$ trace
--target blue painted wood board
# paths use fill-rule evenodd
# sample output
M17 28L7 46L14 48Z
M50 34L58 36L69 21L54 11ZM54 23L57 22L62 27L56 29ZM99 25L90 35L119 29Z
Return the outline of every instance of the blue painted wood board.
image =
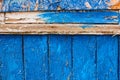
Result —
M88 12L90 11L85 12L75 11L71 12L69 11L65 11L63 12L45 12L38 14L35 15L39 18L40 18L41 22L46 23L82 23L80 24L87 23L85 24L94 23L119 23L119 18L118 14L120 14L116 11L92 11Z
M97 39L97 71L98 75L97 76L98 80L118 80L118 70L117 72L118 68L118 38L116 35L115 37L109 36L98 36Z
M73 80L96 80L96 60L95 62L96 58L95 60L96 54L96 37L94 36L74 36L73 39Z
M0 35L0 80L119 80L120 73L119 69L120 65L119 61L120 57L119 53L120 47L120 37L118 36L100 36L80 35L72 35L74 36L66 35L26 35L22 36L12 35Z
M1 11L7 12L5 11L29 11L44 10L60 10L58 9L63 10L77 10L81 9L85 10L98 9L120 9L119 2L120 4L120 1L118 0L79 0L81 1L77 0L0 0L0 1L2 5Z
M25 80L48 80L48 56L47 41L47 37L45 36L32 36L26 35L28 36L24 36L24 60L25 76Z
M71 37L69 36L62 36L54 35L50 35L49 38L49 80L71 80L72 76L72 71L71 73L72 69L71 71L72 67L71 62L72 57L71 52Z
M120 37L119 35L119 39L118 48L119 46L118 50L119 48L118 53L118 59L119 57L118 62L118 80L120 80Z
M49 11L45 12L47 11L40 12L42 11L32 12L18 12L10 13L6 13L5 18L4 20L6 24L8 23L12 24L13 23L25 23L23 24L31 23L29 24L33 23L36 24L34 23L39 24L37 23L42 24L46 24L44 23L49 24L49 23L53 24L55 23L62 24L67 24L65 23L70 24L74 23L83 24L110 24L114 23L119 24L119 12L117 11L112 11L105 10L101 11Z
M22 37L20 36L11 36L13 35L9 36L11 35L4 36L0 35L0 80L23 80L24 76L23 76L24 74L23 67L23 63L22 48Z

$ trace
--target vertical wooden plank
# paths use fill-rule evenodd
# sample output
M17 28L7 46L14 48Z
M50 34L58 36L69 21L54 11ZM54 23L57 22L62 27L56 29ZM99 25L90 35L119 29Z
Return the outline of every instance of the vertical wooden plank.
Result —
M3 24L4 22L4 13L0 13L0 24Z
M96 80L96 74L95 76L96 72L96 65L95 61L96 45L96 37L94 36L74 36L73 39L73 80Z
M35 36L24 36L24 55L25 71L25 75L26 73L25 78L27 80L47 80L48 65L46 64L48 64L47 61L48 63L47 52L48 54L47 49L48 49L47 46L47 37L45 36L37 36L33 35Z
M52 80L71 80L72 73L71 72L71 37L69 36L52 35L51 37L50 35L49 42L49 79Z
M118 64L118 39L117 37L107 36L98 36L97 39L97 66L98 80L118 80L118 74L117 72L118 68L117 70L118 66L117 68Z
M118 80L120 80L120 37L119 35L119 39L118 48Z
M2 36L0 34L0 80L23 80L23 69L22 54L22 37L20 36L10 36L6 35Z

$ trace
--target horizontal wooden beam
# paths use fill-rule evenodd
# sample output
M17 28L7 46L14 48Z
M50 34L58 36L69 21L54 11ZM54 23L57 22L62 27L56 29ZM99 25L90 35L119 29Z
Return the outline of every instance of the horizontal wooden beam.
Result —
M76 34L87 34L102 35L120 35L120 26L118 25L93 25L77 24L0 24L0 34L69 34L73 35Z
M59 12L19 12L5 13L5 23L11 23L9 24L14 23L65 23L63 24L68 23L79 23L84 24L82 23L86 24L91 23L95 24L93 23L98 24L96 23L100 24L99 23L101 24L112 23L118 24L119 22L119 12L117 11L61 11Z

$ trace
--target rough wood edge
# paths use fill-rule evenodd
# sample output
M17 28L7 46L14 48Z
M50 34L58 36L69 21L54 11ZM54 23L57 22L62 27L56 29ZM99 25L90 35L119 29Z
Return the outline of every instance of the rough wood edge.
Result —
M120 25L89 25L89 27L87 28L81 28L85 25L83 24L0 24L0 34L42 34L40 35L47 34L67 34L71 35L80 34L85 34L90 35L88 34L99 35L120 35Z
M4 20L5 16L4 13L0 13L0 24L4 24Z
M6 24L31 24L32 23L32 24L43 24L43 23L49 23L49 21L47 22L47 20L50 20L46 18L37 16L46 13L46 12L42 12L42 11L36 11L36 12L11 12L11 13L8 12L8 13L5 13L5 19L4 20ZM111 15L110 16L106 14L106 15L103 15L104 17L102 19L104 19L105 20L105 22L101 22L99 21L99 22L97 22L96 17L95 20L96 20L96 22L89 22L89 21L92 21L90 20L92 18L92 16L90 18L88 17L88 20L89 20L88 22L87 21L84 21L82 23L110 23L106 21L110 21L111 20L111 23L115 23L115 24L118 23L118 10L117 11L114 11L115 10L107 11L106 9L105 11L90 11L90 12L93 12L91 14L95 12L103 12L104 13L104 12L116 12L116 15ZM79 21L77 22L75 21L75 22L73 22L73 23L81 23ZM78 11L78 12L84 12L84 11ZM89 11L85 11L87 13L88 12L90 14ZM67 23L64 21L64 23ZM50 23L52 23L51 21ZM57 23L56 21L55 23ZM87 17L84 17L87 18ZM63 23L63 22L60 22ZM98 19L99 20L99 18ZM70 12L70 11L69 11ZM73 11L74 12L74 11ZM49 13L49 12L48 12ZM111 13L112 14L112 13ZM89 16L89 15L88 15ZM80 19L81 20L81 19ZM72 22L71 23L72 23Z

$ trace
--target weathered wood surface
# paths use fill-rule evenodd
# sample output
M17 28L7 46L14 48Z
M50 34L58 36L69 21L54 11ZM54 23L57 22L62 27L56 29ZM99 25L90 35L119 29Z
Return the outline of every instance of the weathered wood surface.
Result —
M120 65L118 57L119 55L118 53L120 48L119 43L120 45L120 40L119 36L98 36L78 35L73 36L63 35L26 35L22 36L14 35L15 36L9 35L1 35L0 38L0 80L62 80L112 80L119 80L119 67Z
M0 24L3 24L4 22L4 17L5 19L4 14L5 13L0 13Z
M71 44L71 37L69 36L62 36L52 35L48 37L49 41L48 39L49 51L49 80L72 80L72 68L71 63L72 65L71 59L72 61L71 47L72 49Z
M23 80L24 77L23 64L22 48L22 37L20 36L15 36L11 35L10 37L10 35L4 36L5 35L0 35L0 80Z
M118 50L119 52L118 47L118 38L116 35L115 37L109 36L98 36L97 39L97 70L98 76L97 74L98 80L118 80L118 74L119 76L118 71Z
M103 24L107 23L105 24L110 23L116 23L116 25L119 21L119 16L117 15L119 15L118 11L61 11L59 12L18 12L6 13L5 16L5 23L65 23L63 24L68 23L88 23L86 24L91 23L105 23Z
M29 35L23 37L23 42L24 46L23 44L24 54L24 60L25 76L25 80L48 80L48 49L47 44L48 46L47 41L47 36L27 36Z
M63 24L65 25L61 24L1 24L0 27L0 34L97 34L95 35L102 34L100 35L108 34L119 35L120 33L120 26L118 25L100 25L84 24Z
M95 59L96 55L96 37L94 36L73 36L73 47L72 45L73 49L73 80L97 80L96 77L96 62L95 64L96 60L95 62L96 58Z
M120 9L120 0L79 0L81 1L77 0L0 0L0 10L1 12L5 12L10 11L8 12L15 11L30 11L45 10L78 10L83 9L83 10L87 9L85 10L96 9Z

